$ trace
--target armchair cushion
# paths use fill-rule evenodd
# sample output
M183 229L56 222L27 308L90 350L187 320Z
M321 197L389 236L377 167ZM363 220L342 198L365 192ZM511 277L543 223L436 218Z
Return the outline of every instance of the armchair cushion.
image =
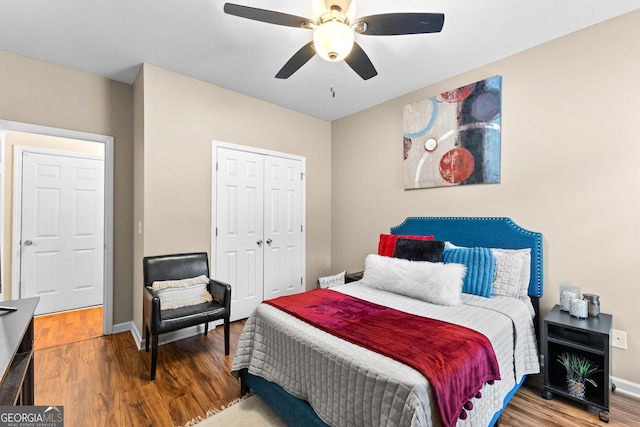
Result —
M205 303L168 310L162 310L160 314L161 320L158 326L158 333L163 333L172 331L218 319L223 319L225 316L225 308L213 300L212 302Z
M210 279L202 275L197 277L178 280L155 281L152 285L152 288L160 299L160 306L161 310L167 310L196 305L212 301L212 297L207 288Z

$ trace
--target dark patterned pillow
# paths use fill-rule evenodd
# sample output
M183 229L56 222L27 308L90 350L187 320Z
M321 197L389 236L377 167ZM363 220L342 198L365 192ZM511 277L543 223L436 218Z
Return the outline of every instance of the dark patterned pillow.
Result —
M397 239L394 252L392 257L401 258L414 261L443 262L443 258L444 242L436 240L417 240L401 238Z
M378 255L392 257L395 249L396 241L400 238L406 239L421 240L434 240L434 236L430 235L429 236L407 235L400 235L380 234L379 242L378 247Z

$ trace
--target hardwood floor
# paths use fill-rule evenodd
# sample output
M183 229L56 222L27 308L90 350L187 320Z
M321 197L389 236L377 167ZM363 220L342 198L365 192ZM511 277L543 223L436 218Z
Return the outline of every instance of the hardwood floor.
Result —
M503 413L500 426L519 426L572 427L605 426L615 427L624 426L640 426L640 400L618 392L610 393L610 404L609 423L600 421L598 415L590 413L585 409L577 407L567 399L556 397L551 400L546 400L541 397L541 392L543 388L543 381L541 373L527 381L516 394Z
M102 306L96 306L81 309L37 316L34 319L34 348L37 350L102 336L103 332L103 310Z
M207 337L200 335L161 346L159 351L156 381L149 381L150 353L138 350L130 333L121 333L35 351L36 405L63 405L65 414L65 426L180 426L198 415L204 416L208 409L219 408L240 396L239 383L229 372L243 322L233 322L231 329L231 355L225 357L222 326L210 331ZM600 422L597 416L557 398L548 402L540 397L541 381L535 378L519 390L503 414L500 425L504 427L531 427L640 426L640 401L616 392L611 395L610 424Z
M129 332L115 334L35 351L35 405L64 405L65 426L179 426L199 415L203 417L208 409L219 408L240 396L239 382L230 373L232 356L224 356L224 342L221 326L209 332L207 338L203 334L161 346L159 350L156 381L149 381L150 353L138 350ZM242 322L235 322L232 326L230 355L235 354L236 345L242 328Z

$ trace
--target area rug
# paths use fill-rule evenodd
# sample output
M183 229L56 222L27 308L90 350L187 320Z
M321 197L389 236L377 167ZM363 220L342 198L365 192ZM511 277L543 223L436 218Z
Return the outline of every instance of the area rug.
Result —
M198 417L185 424L184 427L196 426L201 427L221 426L228 427L286 427L285 423L256 395L247 395L218 410L211 410L207 412L206 418Z

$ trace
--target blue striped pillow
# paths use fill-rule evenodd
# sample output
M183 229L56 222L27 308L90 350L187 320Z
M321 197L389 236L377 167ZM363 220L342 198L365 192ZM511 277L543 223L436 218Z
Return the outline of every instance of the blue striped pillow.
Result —
M457 248L453 249L445 248L443 252L443 258L445 263L455 263L464 264L467 268L467 273L465 277L462 292L465 293L490 298L492 294L492 288L496 270L495 259L490 248L485 248L475 247L473 248Z

